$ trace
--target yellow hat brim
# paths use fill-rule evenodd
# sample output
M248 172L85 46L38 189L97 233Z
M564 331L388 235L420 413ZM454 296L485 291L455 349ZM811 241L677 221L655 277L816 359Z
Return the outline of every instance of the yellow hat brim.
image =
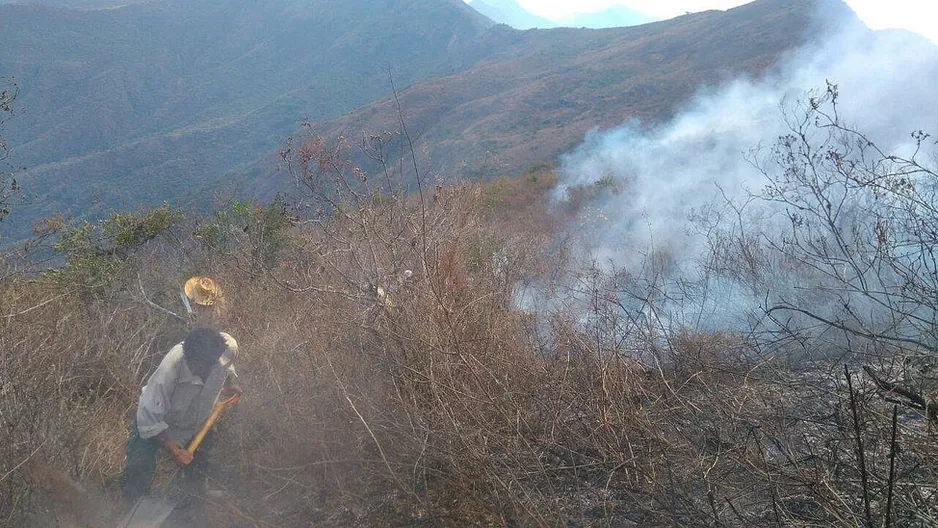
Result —
M214 305L222 296L221 291L216 282L210 278L197 276L189 279L184 285L184 292L187 297L192 302L199 305L208 306Z

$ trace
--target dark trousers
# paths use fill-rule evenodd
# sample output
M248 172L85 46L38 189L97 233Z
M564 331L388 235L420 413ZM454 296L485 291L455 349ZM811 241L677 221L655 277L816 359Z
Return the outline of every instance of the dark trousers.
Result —
M140 437L135 420L131 426L127 444L126 464L120 479L120 484L123 496L128 502L132 504L149 491L155 474L157 454L163 447L156 438L145 439ZM192 463L183 470L183 474L186 480L190 482L207 473L208 469L207 456L211 449L213 433L209 431L195 455Z

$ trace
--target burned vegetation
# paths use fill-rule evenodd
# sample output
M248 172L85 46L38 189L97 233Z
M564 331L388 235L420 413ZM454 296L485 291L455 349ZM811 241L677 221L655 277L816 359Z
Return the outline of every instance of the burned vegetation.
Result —
M746 328L700 330L669 315L674 297L706 290L674 279L668 255L650 254L640 269L616 269L583 259L568 225L602 192L628 193L628 183L578 190L578 202L552 206L553 168L539 167L520 178L477 184L445 184L399 155L412 149L405 131L350 142L297 137L282 149L282 160L303 195L262 205L228 201L208 217L164 207L82 224L52 219L39 226L34 241L5 254L0 307L0 523L10 526L112 526L125 511L117 489L129 422L143 378L187 329L177 298L180 283L193 273L211 274L224 285L231 310L223 326L239 339L243 398L218 428L211 481L220 494L194 495L170 520L182 526L873 526L930 526L938 524L935 355L935 171L933 138L917 133L918 151L904 158L881 151L836 115L836 88L804 105L805 116L759 161L768 185L762 197L789 213L781 234L748 238L729 222L709 229L708 271L762 296ZM364 158L376 169L367 174L355 160Z

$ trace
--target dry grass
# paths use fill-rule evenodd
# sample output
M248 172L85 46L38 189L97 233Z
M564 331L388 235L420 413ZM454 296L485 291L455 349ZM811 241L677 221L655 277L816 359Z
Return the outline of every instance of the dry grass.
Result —
M49 281L12 279L2 283L0 325L0 524L59 524L120 515L115 483L122 467L126 428L141 381L169 346L185 333L185 325L144 302L143 293L172 309L172 288L193 273L212 273L227 287L229 310L224 327L238 339L244 399L219 428L212 483L228 492L222 499L203 496L199 506L182 512L185 522L209 526L449 526L864 525L843 375L820 364L801 372L752 359L744 339L732 334L678 334L666 352L647 342L645 347L662 360L653 368L628 356L607 318L585 326L578 314L558 309L534 313L516 308L513 285L538 276L546 289L561 288L545 245L549 232L519 238L504 217L494 223L487 207L493 189L439 186L418 198L355 201L347 196L341 213L292 227L277 264L261 271L250 265L252 248L236 245L224 254L179 236L154 241L125 265L110 295L91 300ZM891 430L888 410L865 384L857 389L879 517L884 487L892 480L898 497L893 512L923 525L934 512L934 434L912 418L901 423L901 476L887 480ZM74 513L76 495L100 497L93 515Z

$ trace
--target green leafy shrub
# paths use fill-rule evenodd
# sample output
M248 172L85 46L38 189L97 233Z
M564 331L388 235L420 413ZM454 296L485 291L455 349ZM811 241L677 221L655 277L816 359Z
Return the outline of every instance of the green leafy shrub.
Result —
M288 228L293 224L286 203L279 194L272 202L263 207L255 202L242 201L234 202L230 206L215 213L213 221L199 225L194 230L193 237L205 247L245 261L253 273L273 267L287 244Z
M104 220L97 222L86 221L73 225L60 218L46 219L41 230L46 234L57 234L59 239L51 247L64 260L64 265L48 273L46 277L65 289L76 288L91 297L103 296L117 279L128 258L141 247L179 224L183 219L183 213L164 204L160 207L135 213L117 213Z

